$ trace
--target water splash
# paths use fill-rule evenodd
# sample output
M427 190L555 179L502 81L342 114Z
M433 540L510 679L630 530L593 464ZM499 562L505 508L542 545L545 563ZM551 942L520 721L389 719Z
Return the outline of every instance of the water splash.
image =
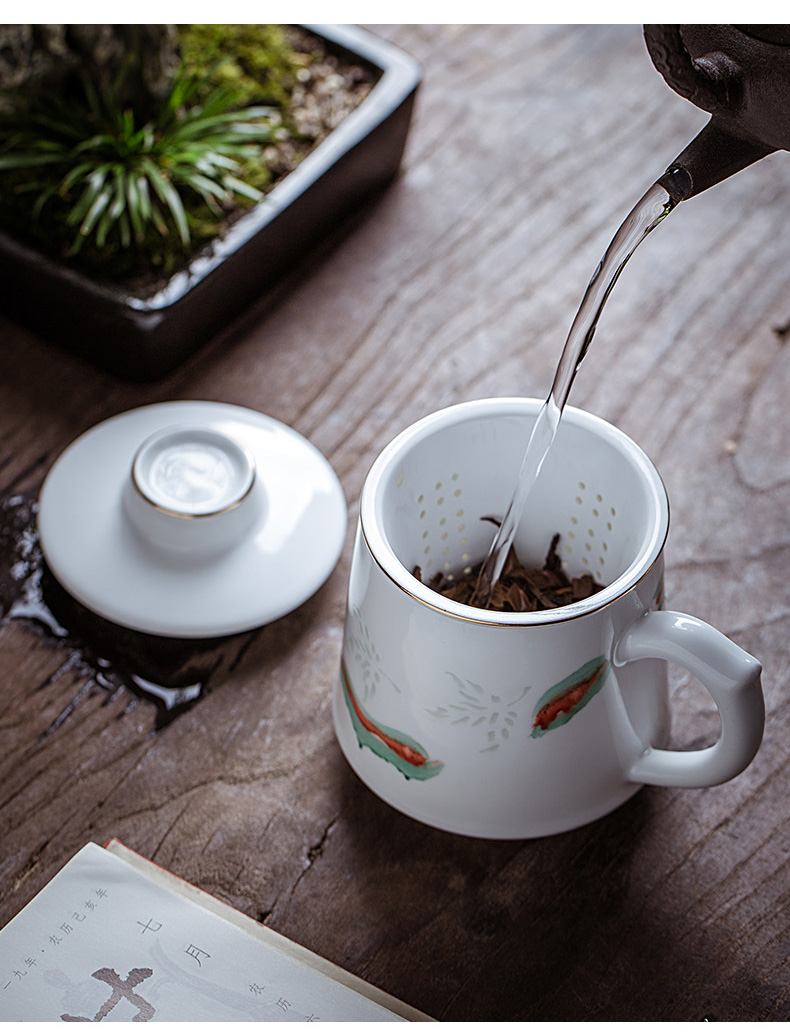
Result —
M41 737L48 736L61 726L84 696L103 692L107 705L126 691L132 695L123 715L133 710L142 699L155 703L155 729L163 727L210 692L210 679L222 660L221 648L230 638L189 641L137 633L104 620L75 601L54 578L42 556L37 536L37 499L22 493L0 499L0 624L23 622L59 648L69 650L65 661L46 683L53 683L68 671L76 671L84 682L72 700Z

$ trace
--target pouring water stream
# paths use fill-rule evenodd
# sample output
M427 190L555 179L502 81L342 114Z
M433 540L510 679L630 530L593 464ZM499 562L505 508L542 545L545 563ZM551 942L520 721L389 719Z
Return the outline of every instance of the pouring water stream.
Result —
M528 500L559 427L560 419L575 376L593 338L602 310L624 266L643 239L672 211L678 201L657 181L634 207L619 228L592 277L570 330L558 364L549 394L536 419L522 462L515 490L478 577L475 595L476 603L489 604L492 590L498 581L522 518Z

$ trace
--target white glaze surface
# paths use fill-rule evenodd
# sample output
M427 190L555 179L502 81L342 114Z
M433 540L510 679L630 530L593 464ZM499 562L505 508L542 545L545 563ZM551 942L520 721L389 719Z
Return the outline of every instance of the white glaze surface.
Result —
M43 555L59 582L82 604L111 621L142 632L186 638L220 636L258 627L285 615L308 599L327 579L338 560L345 537L347 509L341 485L329 463L312 444L288 426L255 411L221 402L177 401L146 406L114 416L84 433L67 448L50 470L40 496L39 525ZM243 513L252 520L233 543L212 553L202 541L193 549L169 550L130 520L123 500L130 488L132 463L142 444L155 433L179 424L203 428L229 438L249 454L255 466L254 484L244 503L227 514ZM206 517L186 519L190 527L199 528Z

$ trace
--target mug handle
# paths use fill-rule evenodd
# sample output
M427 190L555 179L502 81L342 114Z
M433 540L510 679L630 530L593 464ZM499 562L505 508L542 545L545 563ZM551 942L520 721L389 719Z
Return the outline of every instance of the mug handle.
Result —
M646 748L630 767L626 776L636 783L692 788L707 787L725 782L739 774L753 759L761 743L764 727L765 707L760 677L762 667L758 660L741 649L719 631L698 619L678 612L650 611L641 616L621 636L614 649L613 658L616 667L644 658L656 658L679 664L702 682L711 695L719 711L721 723L720 737L713 746L699 750L681 751Z

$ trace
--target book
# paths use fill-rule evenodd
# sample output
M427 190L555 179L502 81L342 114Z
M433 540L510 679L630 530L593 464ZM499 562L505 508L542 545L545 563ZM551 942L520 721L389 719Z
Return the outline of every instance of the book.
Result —
M170 873L113 839L105 847L88 842L0 932L0 1021L156 1021L368 1021L379 1022L428 1021L432 1019Z

